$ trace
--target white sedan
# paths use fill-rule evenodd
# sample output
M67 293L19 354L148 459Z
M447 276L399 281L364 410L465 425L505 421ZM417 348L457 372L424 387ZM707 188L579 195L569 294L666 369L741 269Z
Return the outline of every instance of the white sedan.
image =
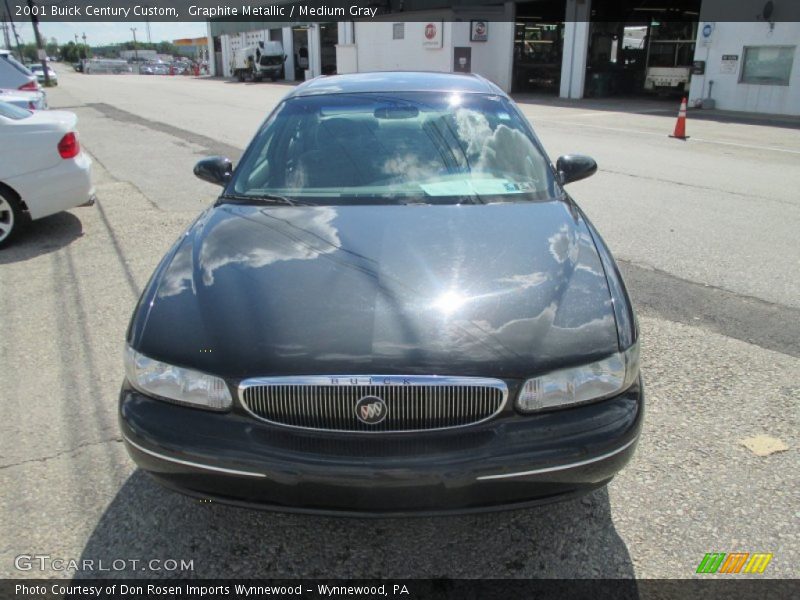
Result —
M45 80L44 73L44 69L43 65L39 63L30 65L29 68L37 78L37 80L40 84L44 84ZM57 73L50 67L48 66L47 70L50 82L51 85L56 86L58 85Z
M32 110L44 110L48 108L45 92L41 90L39 91L30 91L7 89L0 89L0 101L6 102L20 107Z
M77 206L92 203L94 199L94 190L91 179L91 158L81 151L76 129L77 115L63 111L31 111L0 101L0 247L8 244L28 221L38 219Z

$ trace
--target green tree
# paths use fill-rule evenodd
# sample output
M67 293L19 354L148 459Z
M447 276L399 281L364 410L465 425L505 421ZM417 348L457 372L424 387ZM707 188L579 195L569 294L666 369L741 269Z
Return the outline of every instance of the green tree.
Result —
M37 63L39 61L38 56L38 52L36 44L32 43L27 43L22 45L22 53L24 61Z
M61 55L63 61L73 63L77 62L83 58L91 57L91 50L87 45L81 44L75 44L72 40L60 48Z

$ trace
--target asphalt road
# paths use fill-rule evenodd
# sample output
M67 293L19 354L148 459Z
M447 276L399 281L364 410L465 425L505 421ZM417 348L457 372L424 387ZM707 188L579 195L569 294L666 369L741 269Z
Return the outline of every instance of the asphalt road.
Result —
M522 106L553 157L570 150L594 155L601 167L597 175L570 188L617 255L640 313L648 404L645 430L634 461L606 488L581 499L541 508L475 516L364 521L264 513L200 503L162 489L133 467L120 442L115 413L125 327L134 303L158 259L191 220L213 199L216 189L191 177L193 163L206 154L237 156L286 87L278 84L240 84L189 78L80 75L59 69L60 87L49 92L51 105L76 111L83 145L94 157L99 203L41 220L21 242L0 253L0 516L0 577L72 576L50 570L17 571L13 559L24 553L95 561L83 575L325 577L691 577L705 552L773 552L766 577L795 577L800 553L798 494L798 407L800 403L800 295L798 289L800 202L800 130L763 122L748 124L690 118L688 142L668 139L677 107L659 102L562 104L544 99L524 99ZM193 571L98 571L99 560L152 559L193 560ZM779 439L788 450L758 457L741 442L759 434Z

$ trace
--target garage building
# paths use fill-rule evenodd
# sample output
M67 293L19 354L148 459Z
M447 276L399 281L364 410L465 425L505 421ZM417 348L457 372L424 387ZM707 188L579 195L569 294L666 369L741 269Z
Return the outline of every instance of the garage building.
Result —
M422 70L475 72L483 75L508 92L546 94L568 98L627 96L645 94L688 96L691 106L714 106L719 109L800 116L800 4L794 0L742 0L733 4L725 0L524 0L492 3L475 0L387 1L390 11L369 21L296 23L209 21L209 49L214 73L230 77L230 62L235 49L268 40L281 41L286 54L285 79L298 80L325 74L389 70ZM724 14L726 21L714 20Z

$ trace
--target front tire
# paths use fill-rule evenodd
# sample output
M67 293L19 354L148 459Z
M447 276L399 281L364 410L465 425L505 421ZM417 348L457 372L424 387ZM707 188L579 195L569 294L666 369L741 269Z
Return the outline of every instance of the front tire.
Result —
M27 222L27 215L23 210L21 205L17 198L6 189L0 186L0 248L5 247L13 241Z

